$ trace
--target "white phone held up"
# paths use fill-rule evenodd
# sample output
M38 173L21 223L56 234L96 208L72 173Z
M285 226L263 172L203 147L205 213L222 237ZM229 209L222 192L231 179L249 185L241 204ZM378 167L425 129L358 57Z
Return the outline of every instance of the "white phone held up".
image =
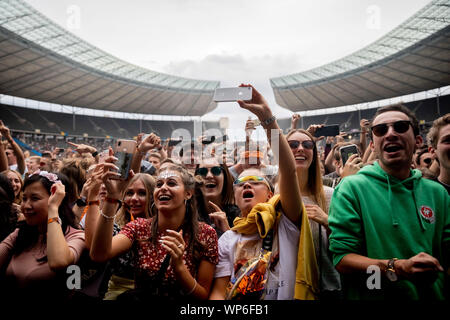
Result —
M239 100L247 101L252 99L252 88L250 87L233 87L231 88L217 88L215 91L213 99L216 102L231 102Z

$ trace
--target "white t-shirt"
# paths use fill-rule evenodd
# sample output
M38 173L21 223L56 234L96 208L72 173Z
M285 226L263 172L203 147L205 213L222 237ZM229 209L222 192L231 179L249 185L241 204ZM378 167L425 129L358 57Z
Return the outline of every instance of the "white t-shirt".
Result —
M276 252L280 247L279 254L279 261L276 265L274 272L269 272L266 290L265 300L293 300L294 295L299 239L300 233L300 229L283 214L280 219L273 243L273 252ZM234 277L234 265L236 258L236 248L246 242L253 242L258 241L262 243L259 234L245 235L229 230L222 235L219 239L219 262L216 267L215 278L223 277L227 276ZM256 252L245 252L250 256L255 256ZM238 254L241 256L246 253L241 250Z

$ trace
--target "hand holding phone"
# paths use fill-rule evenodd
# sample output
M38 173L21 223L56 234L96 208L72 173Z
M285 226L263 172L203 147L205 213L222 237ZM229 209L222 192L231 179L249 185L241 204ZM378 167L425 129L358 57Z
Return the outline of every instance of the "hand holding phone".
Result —
M339 150L341 157L343 166L345 166L345 164L349 158L351 156L354 154L359 154L357 146L353 144L345 146L344 146L339 149Z
M326 126L320 127L315 130L314 135L315 137L330 136L334 136L332 137L339 135L339 125L330 125Z
M113 179L127 180L130 169L132 162L133 155L136 149L136 141L132 140L126 140L120 139L116 142L114 150L114 154L117 159L116 165L119 169L118 173L121 175L117 178L115 177L110 177Z

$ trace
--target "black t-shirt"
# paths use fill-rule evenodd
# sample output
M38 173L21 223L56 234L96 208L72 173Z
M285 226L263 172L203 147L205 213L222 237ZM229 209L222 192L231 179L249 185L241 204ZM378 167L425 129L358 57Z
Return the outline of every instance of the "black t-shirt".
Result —
M444 186L444 187L447 191L450 196L450 186L445 184L441 182L436 178L432 179L430 179L437 182L443 186Z

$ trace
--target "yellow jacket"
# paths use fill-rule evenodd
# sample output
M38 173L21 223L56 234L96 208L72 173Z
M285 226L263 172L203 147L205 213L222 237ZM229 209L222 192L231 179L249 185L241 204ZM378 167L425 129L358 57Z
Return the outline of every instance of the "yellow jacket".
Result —
M299 245L297 261L296 276L296 280L294 298L300 300L316 300L319 290L319 273L310 226L304 206L303 205L302 209ZM232 230L242 234L253 234L258 232L261 238L265 237L269 231L281 216L281 209L279 205L280 195L275 195L267 203L260 203L254 206L246 218L237 217L234 221L234 226Z

